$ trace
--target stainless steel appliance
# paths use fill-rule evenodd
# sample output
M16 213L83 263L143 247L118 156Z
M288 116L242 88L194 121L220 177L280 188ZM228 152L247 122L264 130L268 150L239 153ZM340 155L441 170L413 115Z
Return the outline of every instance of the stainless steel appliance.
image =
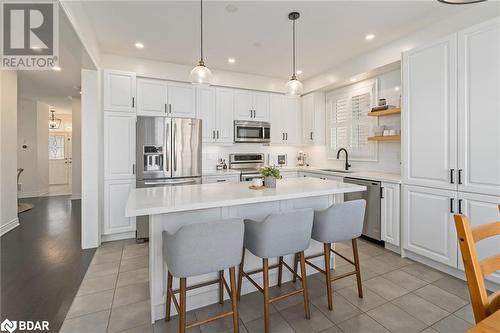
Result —
M202 124L200 119L155 117L148 117L138 116L136 130L136 161L137 165L136 176L136 184L137 188L147 187L184 185L201 183L202 158L201 153ZM136 221L136 239L145 239L149 238L148 217L138 217Z
M259 169L265 164L265 160L264 154L260 153L243 153L239 154L229 154L229 168L233 170L240 170L240 181L250 181L256 178L263 178L261 174L259 173Z
M245 121L235 120L234 123L234 143L270 143L270 122Z
M381 241L381 183L377 181L367 180L345 177L342 182L356 184L367 187L367 190L363 192L348 193L344 194L344 200L346 201L360 199L366 199L366 209L362 234L374 240Z

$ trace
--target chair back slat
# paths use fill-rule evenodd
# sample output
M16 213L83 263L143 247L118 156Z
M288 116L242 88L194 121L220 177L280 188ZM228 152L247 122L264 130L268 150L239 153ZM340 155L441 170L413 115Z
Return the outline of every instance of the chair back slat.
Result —
M480 261L481 270L484 277L486 277L500 269L500 254L496 254L496 255L491 256Z
M472 232L475 243L486 238L492 237L498 235L500 235L500 221L496 221L498 222L495 222L478 226L472 229Z

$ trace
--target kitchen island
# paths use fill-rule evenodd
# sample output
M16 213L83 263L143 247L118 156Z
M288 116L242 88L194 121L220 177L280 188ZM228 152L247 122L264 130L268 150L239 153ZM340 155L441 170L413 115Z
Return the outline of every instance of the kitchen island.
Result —
M126 215L130 217L136 216L149 215L149 272L151 311L152 322L165 317L165 290L166 270L162 256L162 230L174 232L184 225L234 217L249 218L261 220L271 213L294 208L306 208L323 209L335 202L342 202L344 193L363 191L367 189L362 186L334 181L310 178L293 178L277 181L277 188L253 190L248 188L249 183L222 183L134 189L130 192L126 207ZM217 285L211 285L188 292L187 309L189 310L218 302ZM261 266L261 260L246 252L245 269L257 268ZM188 285L215 278L217 273L188 279ZM306 254L322 252L323 245L311 240L311 245ZM254 287L246 281L242 286L242 294L254 291ZM275 284L277 272L272 271L270 275L270 281ZM291 280L292 275L283 273L283 281ZM322 258L316 258L318 266L322 266ZM177 288L178 279L174 279L174 289ZM291 264L291 256L284 259ZM311 268L309 274L316 273ZM256 277L256 281L261 282L261 278Z

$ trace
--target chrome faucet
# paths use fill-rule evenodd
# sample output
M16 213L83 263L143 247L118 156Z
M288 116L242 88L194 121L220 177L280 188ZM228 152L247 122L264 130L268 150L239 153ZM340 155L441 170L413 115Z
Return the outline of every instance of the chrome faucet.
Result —
M339 159L341 151L344 151L345 153L346 158L345 163L345 170L349 170L349 167L351 167L351 164L349 164L348 159L348 153L346 149L344 148L342 148L338 150L337 155L337 159Z

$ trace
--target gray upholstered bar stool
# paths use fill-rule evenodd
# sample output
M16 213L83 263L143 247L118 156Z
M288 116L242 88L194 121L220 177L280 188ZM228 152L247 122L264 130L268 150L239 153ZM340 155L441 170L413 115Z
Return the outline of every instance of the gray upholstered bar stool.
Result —
M361 299L363 296L358 251L356 239L361 236L363 227L366 204L365 199L363 199L334 204L325 210L315 211L312 235L312 239L324 244L324 252L306 257L306 263L312 267L325 275L328 304L329 311L333 309L332 290L332 282L339 279L350 276L355 274L357 279L358 294ZM348 272L332 278L330 268L330 258L331 252L344 259L355 267L354 271ZM330 244L351 239L352 243L354 262L332 249ZM308 259L314 258L324 256L325 268L324 270L313 264ZM295 258L294 271L297 272L297 258Z
M269 306L272 302L300 293L303 293L305 315L306 319L310 319L310 315L305 265L304 250L309 247L311 236L313 217L313 209L305 209L291 210L272 214L262 221L245 220L245 227L244 246L253 254L262 259L263 268L247 272L244 271L244 250L239 269L238 298L240 297L242 281L243 277L247 278L264 296L264 314L265 332L270 333ZM269 297L269 269L280 268L284 265L294 274L293 269L283 261L283 256L297 253L300 258L302 288L273 298ZM252 279L250 275L254 274L263 272L263 286L261 287ZM268 263L268 258L279 257L279 263L270 267ZM281 279L281 268L279 274L279 282Z
M241 261L244 232L244 224L242 219L234 218L204 223L191 224L182 227L173 234L163 230L163 257L168 269L167 278L166 321L170 321L170 309L172 300L179 314L179 332L183 333L190 328L232 315L234 332L238 333L239 329L235 268ZM232 305L232 310L214 316L207 319L186 325L186 291L216 283L219 283L219 303L223 303L223 287L225 287L231 299ZM214 272L218 272L218 278L214 280L187 287L187 277L197 276ZM177 291L172 289L173 277L180 278L180 287ZM230 288L224 278L224 269L229 269L230 281ZM176 292L180 294L180 300L178 303L175 296Z

